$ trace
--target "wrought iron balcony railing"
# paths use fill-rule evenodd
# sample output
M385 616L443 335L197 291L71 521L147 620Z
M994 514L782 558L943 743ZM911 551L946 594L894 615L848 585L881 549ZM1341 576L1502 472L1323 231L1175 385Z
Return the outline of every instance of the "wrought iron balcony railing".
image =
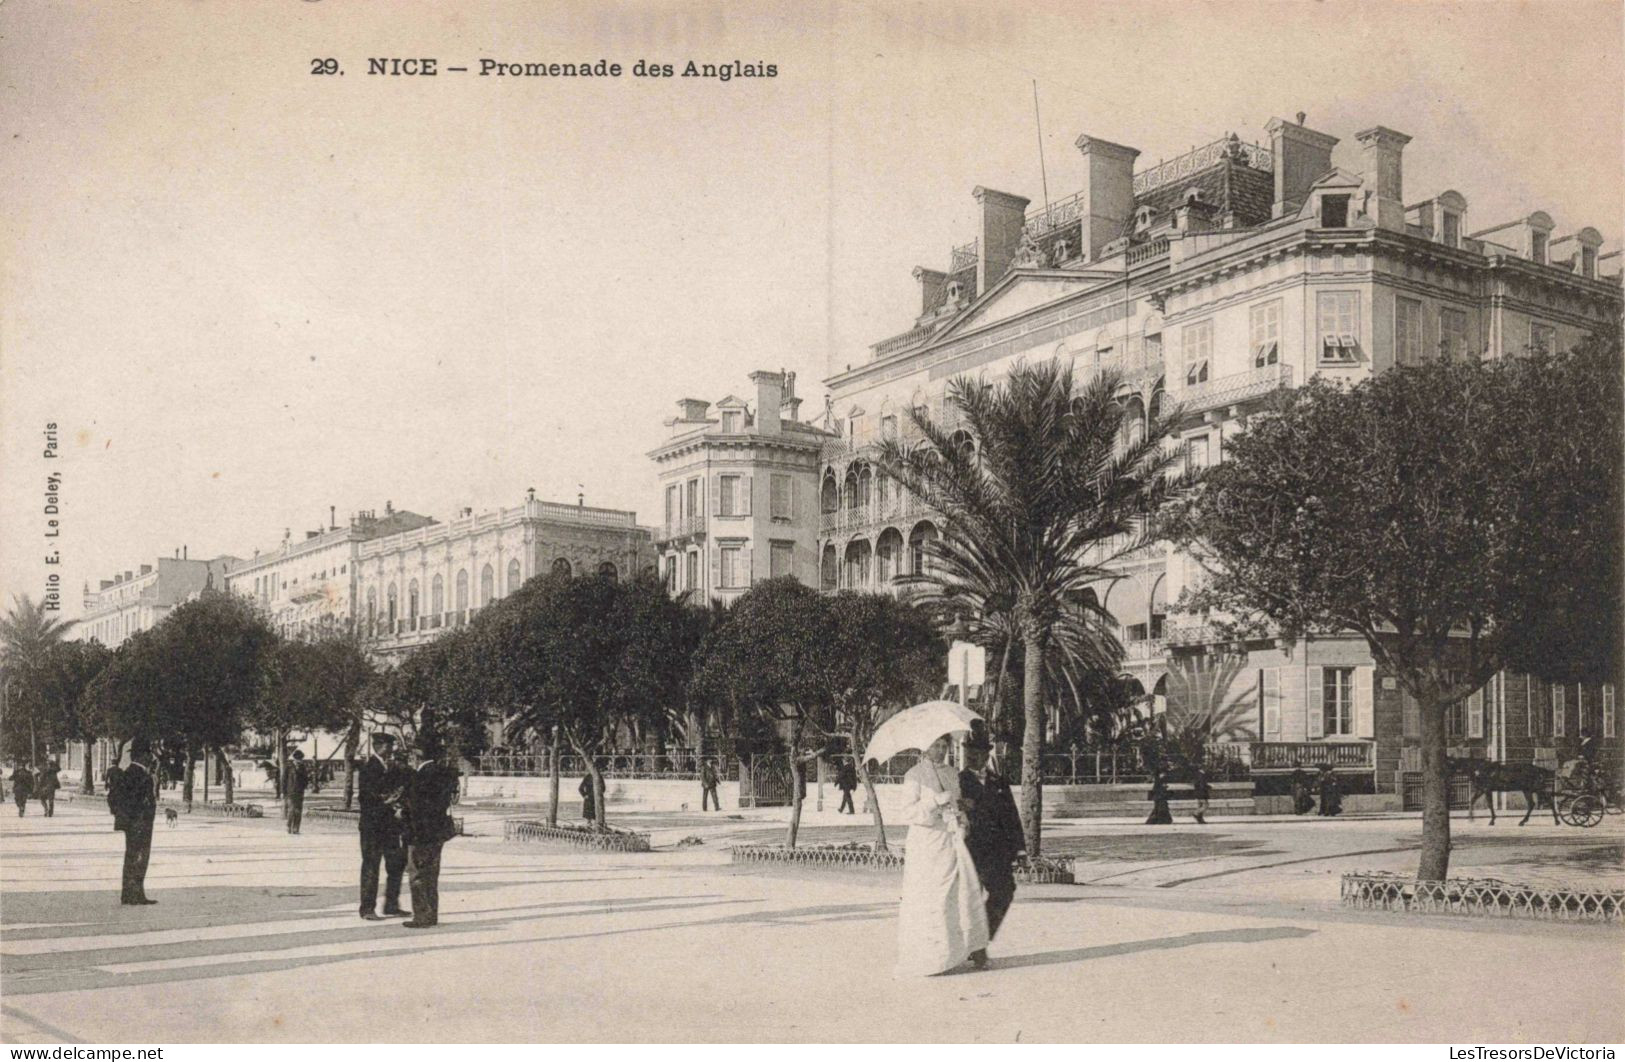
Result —
M1265 395L1280 389L1289 389L1293 384L1292 368L1282 363L1224 376L1193 386L1186 386L1172 395L1186 412L1193 413L1222 408Z

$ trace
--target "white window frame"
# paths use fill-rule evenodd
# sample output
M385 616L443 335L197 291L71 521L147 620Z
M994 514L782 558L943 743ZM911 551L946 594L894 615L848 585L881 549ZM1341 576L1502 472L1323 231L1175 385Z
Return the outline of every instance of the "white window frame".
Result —
M1319 340L1318 361L1324 365L1348 365L1358 361L1360 317L1360 293L1356 291L1317 291L1316 306L1316 329Z
M1196 472L1209 467L1211 456L1209 434L1204 433L1186 438L1186 468L1188 472ZM1199 452L1200 460L1196 459Z
M1395 364L1412 365L1421 363L1424 341L1424 330L1423 323L1424 305L1421 300L1396 295L1394 307L1394 342Z
M770 476L770 519L788 521L793 519L794 499L793 479L788 475L775 473Z
M1322 668L1322 709L1323 715L1322 736L1326 738L1354 736L1356 731L1355 710L1355 692L1356 670L1353 666L1341 667L1334 666ZM1325 697L1328 692L1336 694L1330 698Z
M724 410L722 414L721 431L726 434L736 434L740 432L743 421L743 412L738 410Z
M741 542L719 545L719 555L721 563L719 589L737 589L749 585L749 573L743 570L746 560L746 547Z
M1551 738L1566 738L1566 688L1560 684L1551 687L1551 717L1552 723Z
M1185 373L1186 386L1193 387L1208 381L1213 348L1214 321L1209 318L1204 320L1185 325L1182 331L1181 350Z
M1252 306L1250 310L1250 337L1254 368L1261 368L1279 363L1281 330L1282 300L1274 299Z
M718 476L720 515L726 517L743 516L740 494L742 487L743 476L739 474L722 474Z
M1444 245L1454 248L1460 247L1461 227L1461 216L1453 211L1441 210L1441 241Z
M1615 692L1613 684L1604 683L1602 687L1601 698L1601 737L1605 739L1613 739L1616 735L1616 713Z
M1467 311L1458 307L1442 306L1439 311L1440 349L1445 358L1452 358L1466 354L1468 345L1469 316ZM1459 329L1447 326L1447 322L1451 325L1459 323Z

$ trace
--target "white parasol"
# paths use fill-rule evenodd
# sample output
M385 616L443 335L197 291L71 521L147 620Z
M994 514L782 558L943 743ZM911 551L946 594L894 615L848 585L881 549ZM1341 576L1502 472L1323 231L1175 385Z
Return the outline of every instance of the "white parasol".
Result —
M972 723L981 719L978 714L951 701L935 700L916 705L897 713L878 728L865 751L865 761L886 762L902 751L913 749L923 750L939 737L945 734L971 730Z

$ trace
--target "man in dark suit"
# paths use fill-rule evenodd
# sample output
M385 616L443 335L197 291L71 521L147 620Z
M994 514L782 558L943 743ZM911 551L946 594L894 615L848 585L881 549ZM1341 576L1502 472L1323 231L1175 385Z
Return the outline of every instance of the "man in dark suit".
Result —
M989 761L991 746L984 730L977 728L965 745L965 769L960 772L960 788L967 815L966 844L986 893L986 907L990 941L997 932L1015 896L1014 861L1024 849L1024 837L1020 819L1009 783ZM984 947L969 956L978 968L986 966L988 958Z
M395 736L382 732L371 734L371 753L359 769L359 827L362 862L360 886L360 917L367 920L384 920L376 911L380 862L384 863L388 876L386 888L386 914L403 914L398 905L401 877L404 860L397 810L401 806L407 773L391 766L387 759L396 748Z
M414 912L412 919L404 923L404 927L416 929L434 927L438 920L438 883L442 847L456 832L448 811L457 792L457 773L443 763L444 754L438 747L431 745L426 748L406 790L406 838L409 846L407 867Z
M310 769L301 750L295 749L289 762L288 777L288 794L287 833L299 835L302 822L303 804L310 780Z
M114 829L124 832L126 840L122 874L121 903L125 905L149 905L157 902L145 896L144 879L149 864L157 802L157 785L149 746L138 738L131 746L131 763L119 775L108 798L114 817Z

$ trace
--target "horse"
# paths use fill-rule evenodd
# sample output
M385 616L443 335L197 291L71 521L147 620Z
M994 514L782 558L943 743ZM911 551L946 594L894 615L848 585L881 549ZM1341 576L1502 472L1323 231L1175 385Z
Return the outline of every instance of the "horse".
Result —
M1554 771L1531 763L1511 763L1474 759L1463 760L1447 759L1451 775L1464 770L1469 776L1471 791L1468 807L1469 821L1473 819L1474 806L1481 795L1490 813L1490 824L1495 825L1496 818L1491 795L1497 792L1521 792L1526 799L1526 811L1519 825L1526 825L1541 796L1547 798L1552 810L1554 824L1559 822L1555 801L1551 799L1554 785Z

